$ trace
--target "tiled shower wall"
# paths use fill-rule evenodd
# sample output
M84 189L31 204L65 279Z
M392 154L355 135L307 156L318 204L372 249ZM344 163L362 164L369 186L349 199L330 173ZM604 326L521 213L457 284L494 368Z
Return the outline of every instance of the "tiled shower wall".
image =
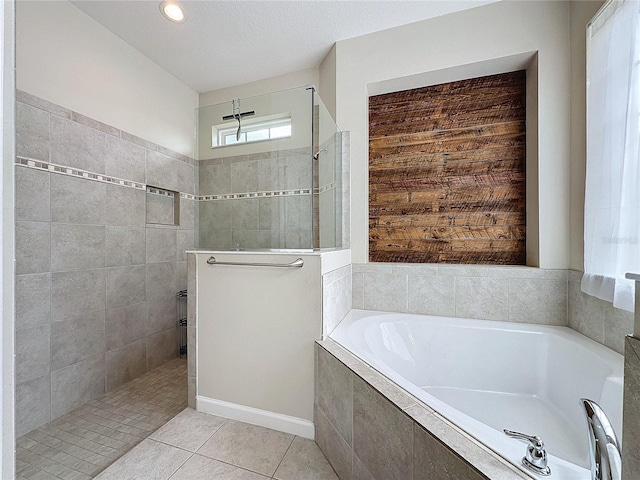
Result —
M506 321L567 326L622 354L624 347L624 337L633 331L633 314L613 307L608 303L582 293L580 289L581 272L566 270L554 270L526 267L471 266L420 264L369 263L352 265L353 308Z
M20 435L177 356L176 292L187 287L186 250L194 247L194 160L25 93L19 91L17 109L16 224L16 430ZM181 193L178 226L146 224L146 184Z
M235 248L310 248L312 244L311 192L312 178L310 148L301 148L204 160L199 161L199 247L204 248L224 249Z

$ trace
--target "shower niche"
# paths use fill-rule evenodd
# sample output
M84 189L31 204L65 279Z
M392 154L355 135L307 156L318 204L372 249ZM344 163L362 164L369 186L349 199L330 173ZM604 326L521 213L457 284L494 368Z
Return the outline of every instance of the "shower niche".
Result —
M303 87L265 95L231 100L224 103L200 108L196 110L198 171L198 248L210 250L300 249L302 250L342 247L342 135L313 87Z

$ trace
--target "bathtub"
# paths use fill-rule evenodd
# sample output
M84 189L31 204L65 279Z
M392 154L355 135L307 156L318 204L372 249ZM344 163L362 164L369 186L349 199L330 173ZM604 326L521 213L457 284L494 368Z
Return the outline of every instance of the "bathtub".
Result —
M578 402L582 396L596 401L606 412L618 436L622 438L622 397L623 357L609 349L566 327L546 326L409 314L352 310L329 336L335 341L499 455L525 472L532 474L520 465L527 445L502 433L504 428L542 437L549 455L550 477L534 477L561 480L590 479L587 426Z

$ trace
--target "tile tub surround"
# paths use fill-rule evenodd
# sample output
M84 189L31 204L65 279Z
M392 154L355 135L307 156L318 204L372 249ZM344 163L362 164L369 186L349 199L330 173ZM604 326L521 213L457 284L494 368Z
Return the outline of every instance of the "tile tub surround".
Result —
M632 480L640 477L640 452L637 447L640 443L640 339L630 335L625 338L624 404L623 409L622 468L623 480ZM634 446L626 449L625 445Z
M97 477L101 480L121 480L127 478L142 480L203 480L208 479L247 480L273 479L284 480L338 480L337 476L315 443L310 440L200 412L187 408Z
M624 337L633 331L633 314L613 307L609 303L582 293L580 287L582 272L570 270L543 269L530 267L418 264L369 263L352 265L353 309L377 310L528 323L567 326L621 354L624 350Z
M348 265L324 274L322 280L322 312L323 338L326 338L352 308L352 266Z
M194 160L23 92L17 92L16 230L16 349L17 353L16 430L21 435L166 362L177 355L176 320L176 292L187 287L185 251L194 247L195 207ZM146 182L159 187L181 192L180 227L147 225L145 217Z
M424 314L553 325L567 325L567 270L550 270L528 267L510 267L462 265L373 263L353 265L353 308Z
M329 339L316 343L316 387L315 410L316 442L335 470L341 480L369 479L386 480L478 480L482 479L503 480L529 479L529 477L502 459L413 397L397 387L366 364Z
M633 333L634 313L614 308L612 304L586 294L581 291L581 285L582 272L570 270L569 275L568 306L568 326L582 334L624 355L625 351L625 336Z

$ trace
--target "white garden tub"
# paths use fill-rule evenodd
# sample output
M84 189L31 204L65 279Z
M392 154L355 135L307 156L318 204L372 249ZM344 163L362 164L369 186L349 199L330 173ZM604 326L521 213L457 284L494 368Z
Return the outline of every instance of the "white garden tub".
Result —
M586 422L578 402L582 396L595 401L604 409L621 440L623 357L609 349L566 327L559 327L407 314L352 310L331 334L331 338L504 458L528 473L520 464L527 445L502 433L503 428L540 436L545 443L552 472L551 478L559 480L590 479Z

